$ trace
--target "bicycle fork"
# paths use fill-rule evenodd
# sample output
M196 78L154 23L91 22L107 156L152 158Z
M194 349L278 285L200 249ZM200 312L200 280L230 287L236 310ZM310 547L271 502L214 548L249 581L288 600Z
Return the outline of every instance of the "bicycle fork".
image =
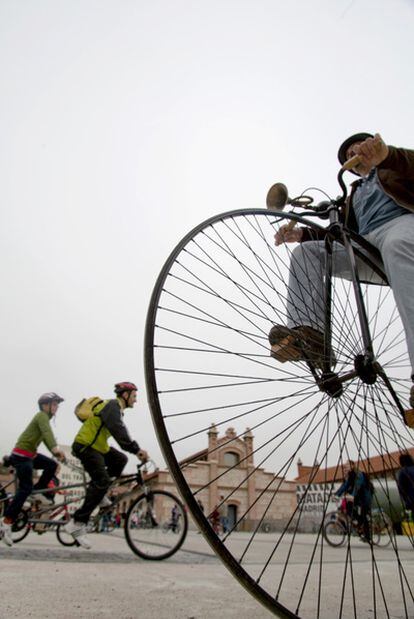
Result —
M358 376L365 384L374 384L381 371L380 365L375 361L372 342L361 287L354 251L351 243L339 222L333 219L337 213L332 213L330 229L334 234L325 238L325 275L324 298L325 320L324 357L321 376L317 376L315 369L311 368L320 390L327 393L333 397L339 397L343 392L343 384ZM354 370L341 375L333 371L331 363L332 339L332 287L334 263L334 245L336 237L341 240L346 253L357 309L363 344L363 353L356 355L354 361Z
M317 376L315 368L310 368L320 389L333 397L339 397L343 392L343 384L357 377L364 383L369 385L374 384L379 375L384 382L405 423L405 411L391 383L379 362L375 358L372 340L369 327L354 250L351 242L345 232L342 225L337 221L331 221L332 236L327 236L325 240L325 286L324 297L325 319L324 358L322 376ZM335 238L339 238L342 242L346 253L356 304L363 345L363 352L354 357L354 370L340 375L332 370L331 364L332 322L332 285L334 261L333 250Z

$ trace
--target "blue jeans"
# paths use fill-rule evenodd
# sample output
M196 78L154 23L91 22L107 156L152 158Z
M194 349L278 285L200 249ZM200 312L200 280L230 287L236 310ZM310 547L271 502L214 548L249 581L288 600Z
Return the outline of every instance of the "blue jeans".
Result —
M21 510L24 503L33 490L37 490L46 488L56 472L57 466L57 462L50 458L41 454L37 454L33 459L12 454L10 458L10 464L15 469L18 482L18 487L15 495L11 503L7 506L4 516L14 522ZM44 471L37 483L33 487L33 469L39 469Z

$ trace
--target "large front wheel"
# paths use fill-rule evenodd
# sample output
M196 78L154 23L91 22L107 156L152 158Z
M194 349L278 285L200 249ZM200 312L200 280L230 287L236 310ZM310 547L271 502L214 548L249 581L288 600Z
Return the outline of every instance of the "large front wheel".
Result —
M159 560L168 558L176 552L182 545L186 537L188 525L187 515L183 506L179 499L170 493L162 491L155 491L140 496L132 504L127 513L124 530L127 542L132 551L140 557L149 560Z
M330 236L333 266L332 289L328 287L325 267L329 253L321 238L327 230L297 217L254 209L222 213L200 224L178 243L166 262L155 285L148 312L145 345L145 364L147 391L158 438L170 470L182 496L205 537L236 578L272 612L282 617L322 618L321 600L335 600L336 606L325 610L327 619L354 617L412 616L414 612L412 548L408 539L398 539L387 549L363 545L350 536L346 558L337 560L335 549L326 543L323 530L327 513L337 507L333 500L351 460L371 475L375 489L372 508L380 507L390 513L398 495L395 479L399 453L413 447L412 431L404 424L403 410L408 404L411 371L402 325L392 294L378 260L358 252L357 259L361 282L362 299L357 295L349 263L343 264L344 247ZM320 344L305 329L295 337L296 356L271 358L268 335L276 324L283 336L285 326L320 327ZM293 218L310 229L311 242L274 246L274 233ZM220 536L217 524L226 517L229 524L227 532ZM359 316L365 311L369 328L369 338ZM372 341L375 362L365 354ZM263 524L271 522L271 533L262 533ZM330 308L330 321L323 323L326 307ZM357 556L363 551L365 562Z

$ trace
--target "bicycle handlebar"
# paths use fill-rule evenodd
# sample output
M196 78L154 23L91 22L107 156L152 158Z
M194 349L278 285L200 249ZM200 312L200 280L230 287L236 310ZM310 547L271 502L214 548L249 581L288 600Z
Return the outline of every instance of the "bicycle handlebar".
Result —
M145 461L141 461L139 464L135 465L137 466L137 470L140 472L142 468L149 465L150 467L154 469L154 472L157 468L157 467L155 463L152 459L149 459Z
M289 198L287 187L282 183L276 183L270 187L266 199L266 205L269 210L281 212L288 204L294 207L298 207L311 210L303 214L309 216L318 216L324 218L328 218L331 211L346 203L347 189L342 177L345 171L351 170L359 164L361 160L359 155L355 155L345 162L340 169L338 173L337 179L342 191L342 195L335 199L325 200L312 207L314 199L310 196L302 194L294 198ZM291 230L297 222L292 220L288 225Z

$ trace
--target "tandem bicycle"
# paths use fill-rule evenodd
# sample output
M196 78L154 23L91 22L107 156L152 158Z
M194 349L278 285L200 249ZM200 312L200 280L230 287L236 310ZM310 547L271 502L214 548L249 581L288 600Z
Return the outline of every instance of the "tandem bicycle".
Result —
M130 549L139 557L149 560L161 560L172 556L182 545L186 537L188 528L188 518L182 502L170 492L151 489L145 463L140 463L135 473L122 476L114 481L108 490L108 494L113 496L111 505L97 509L90 519L87 528L89 533L109 533L114 531L114 517L126 500L131 499L130 504L122 520L124 535ZM35 500L30 506L24 507L12 527L13 542L22 541L31 530L37 531L55 530L58 541L63 545L68 546L79 545L63 528L69 518L69 506L81 503L83 496L71 497L67 494L63 494L63 501L50 506L39 505ZM47 490L54 493L67 493L75 489L86 489L86 484L78 484L63 485ZM7 487L12 484L13 480L0 488L0 517L11 496L7 491ZM34 491L32 495L34 499L40 491Z

